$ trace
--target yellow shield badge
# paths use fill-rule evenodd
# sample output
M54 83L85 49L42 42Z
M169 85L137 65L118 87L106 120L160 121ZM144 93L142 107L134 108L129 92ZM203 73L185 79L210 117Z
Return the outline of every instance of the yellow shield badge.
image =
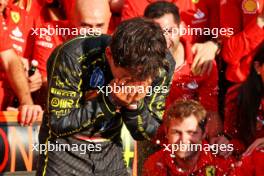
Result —
M13 21L13 22L17 24L20 20L20 14L17 12L11 11L11 18Z
M215 176L216 174L216 170L214 166L207 166L205 172L206 172L206 176Z

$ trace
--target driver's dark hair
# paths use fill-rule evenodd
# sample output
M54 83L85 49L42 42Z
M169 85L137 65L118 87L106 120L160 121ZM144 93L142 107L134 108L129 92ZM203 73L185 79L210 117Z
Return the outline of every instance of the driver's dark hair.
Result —
M138 79L143 80L149 77L153 78L158 74L159 70L163 65L166 53L166 41L164 37L163 32L159 25L155 23L151 20L142 18L135 18L122 22L118 27L112 38L111 42L110 47L115 65L118 66L130 69L132 74L138 78Z

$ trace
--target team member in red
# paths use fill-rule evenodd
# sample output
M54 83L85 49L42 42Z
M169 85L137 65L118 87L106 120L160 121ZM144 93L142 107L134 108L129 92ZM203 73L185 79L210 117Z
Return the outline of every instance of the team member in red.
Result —
M3 14L5 18L6 24L8 25L9 31L9 35L11 39L13 47L19 56L21 56L26 59L30 59L31 58L32 48L32 42L31 31L34 26L34 21L32 17L30 17L28 13L24 10L14 5L8 5L7 7L2 10Z
M195 76L192 71L191 68L194 58L191 49L191 43L177 35L165 31L165 35L167 40L167 46L176 62L176 66L170 93L166 100L167 108L174 100L183 98L188 99L194 99L201 102L205 107L207 111L216 113L218 109L217 94L218 89L217 85L218 83L218 79L216 63L214 63L212 71L209 75L207 74L200 76ZM155 22L159 23L162 28L172 29L175 28L179 28L180 19L178 9L173 3L165 2L157 2L150 5L146 8L144 16L149 18L154 19Z
M263 43L261 47L255 56L251 69L250 73L246 81L241 85L236 85L233 87L231 87L227 93L224 125L225 133L229 135L231 141L230 142L234 144L237 153L240 154L245 151L245 149L251 145L253 150L258 142L256 139L264 137L264 101L263 97L264 87L264 47Z
M165 125L166 127L166 137L168 141L168 145L163 149L150 156L145 162L142 176L171 176L169 175L186 176L192 175L201 176L214 176L212 175L222 176L228 172L231 164L233 162L232 159L225 159L217 157L210 152L205 149L207 144L204 140L205 133L206 119L206 111L198 102L190 100L178 100L171 105L166 111ZM193 150L186 148L180 146L185 144L186 145L200 146L202 148ZM177 147L172 147L174 144Z
M31 30L33 26L33 19L28 15L26 11L21 9L17 6L11 5L11 1L3 0L1 4L0 12L3 19L2 24L7 30L6 34L10 39L12 43L12 46L16 52L20 57L24 63L25 68L28 69L29 65L29 61L31 60L32 44ZM12 106L12 102L14 97L12 90L7 83L7 76L3 70L0 74L0 80L5 86L1 90L3 93L1 99L7 99L3 101L10 102L6 105ZM41 87L42 83L41 76L37 69L34 75L28 78L29 85L30 87L30 91L33 92L37 90ZM8 108L3 106L2 108L4 109ZM10 5L7 4L10 3Z
M84 0L76 0L76 6L70 11L75 11L74 15L73 15L69 21L54 21L46 23L41 26L42 30L46 29L48 33L48 27L49 28L57 29L61 31L61 34L55 35L49 35L44 33L44 35L34 35L35 39L34 51L33 56L39 63L39 69L43 77L44 82L46 82L47 73L46 72L46 64L49 57L52 51L59 45L65 41L80 34L79 31L73 30L77 28L80 30L82 28L87 28L87 32L95 31L94 34L107 33L109 23L111 15L109 4L107 0L100 1L94 0L90 1ZM67 29L69 30L60 30L63 28ZM89 30L89 28L93 30Z
M8 35L7 34L7 30L8 30L6 26L1 26L0 29L0 69L5 72L7 73L7 78L11 86L19 100L20 104L19 111L20 109L21 115L20 123L21 125L25 125L32 124L37 118L38 117L42 117L42 111L41 107L37 105L33 105L33 103L32 99L30 95L29 87L27 81L24 71L23 66L21 61L12 48L12 43ZM1 89L0 90L0 96L4 98L4 93L2 87L4 86L3 82L0 82ZM1 109L5 104L4 100L6 100L7 99L0 98L0 105ZM0 16L0 24L2 24L3 20L4 20L2 16Z
M227 80L233 83L240 83L244 81L247 77L249 73L250 69L250 65L252 61L254 53L263 40L264 38L264 29L263 31L264 24L263 20L264 20L262 9L263 9L263 0L230 0L226 1L222 0L219 0L220 4L220 27L233 28L235 35L227 39L223 40L222 56L224 60L227 64L226 76ZM232 15L229 14L232 10Z
M221 130L222 126L221 122L218 116L217 109L218 104L217 99L217 79L218 77L215 62L213 70L209 75L200 76L196 76L192 73L191 69L191 65L193 61L193 56L191 50L191 45L188 40L180 39L179 35L174 35L170 33L165 34L166 39L167 43L167 46L176 62L176 67L170 89L170 93L166 99L166 108L177 99L192 99L200 101L207 109L211 118L209 118L209 123L213 125L208 125L207 132L208 136L213 137ZM145 11L144 16L150 18L160 24L162 28L179 28L180 19L179 14L178 8L172 3L166 2L157 2L148 6ZM162 125L159 129L156 138L160 143L164 143L164 126ZM146 156L149 155L146 151ZM152 153L150 149L149 153Z
M182 22L186 25L187 28L188 24L190 27L195 28L200 28L217 27L218 17L216 5L218 4L212 1L208 0L166 0L167 2L171 2L175 4L180 10L180 14ZM157 0L144 0L140 1L134 0L125 0L123 9L122 14L122 20L125 20L130 18L139 16L143 16L144 11L147 6L152 3L157 2ZM204 36L192 36L194 37L193 42L203 42L209 39L210 37L211 36L207 36L203 35Z
M219 13L218 8L219 10L218 4L213 1L209 0L167 0L168 2L172 2L178 6L180 10L180 14L182 21L183 25L187 29L196 28L200 28L204 31L204 28L211 29L219 27ZM192 51L195 56L192 66L193 73L196 75L202 75L206 73L210 73L213 66L213 61L215 57L218 53L220 48L218 43L210 40L212 36L216 38L218 36L208 35L195 35L194 31L194 35L190 34L188 35L184 35L185 38L191 41L192 44L195 44L192 47ZM138 16L142 16L144 11L145 7L151 3L156 2L156 0L145 0L141 1L133 0L124 0L124 7L122 13L122 19L124 20L133 17Z

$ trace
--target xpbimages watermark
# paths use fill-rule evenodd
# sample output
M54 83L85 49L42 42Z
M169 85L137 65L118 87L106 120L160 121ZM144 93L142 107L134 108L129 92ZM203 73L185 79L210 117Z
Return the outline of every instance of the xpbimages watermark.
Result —
M146 93L146 96L150 96L154 94L161 93L168 93L168 86L133 86L121 85L117 85L115 82L113 86L97 86L98 89L97 93L102 93L106 95L107 96L112 93L122 93L126 94L137 93L141 94Z
M40 154L42 154L48 151L67 151L80 152L80 154L86 154L87 152L100 151L102 150L102 148L101 144L92 144L94 143L86 144L68 144L64 144L58 143L56 140L56 143L51 143L49 140L47 144L32 144L33 148L33 151L39 151Z
M58 25L54 26L48 25L47 27L35 28L30 29L32 30L32 31L31 35L40 36L40 38L47 36L68 36L89 35L98 36L102 34L102 32L100 28L85 28L67 27L59 27Z
M172 29L165 27L163 28L164 34L165 36L169 36L173 37L178 36L186 36L184 35L193 36L210 36L213 38L219 38L219 36L230 36L234 35L234 29L232 28L193 28L189 25L186 27L181 26L178 28L170 28Z
M176 153L174 152L181 151L185 152L188 151L193 152L193 151L197 152L198 151L212 152L212 154L217 154L221 151L222 152L231 152L235 149L234 148L233 144L197 144L185 144L180 141L180 143L178 144L163 144L163 148L164 147L163 151L167 151L172 153L170 154L173 155Z

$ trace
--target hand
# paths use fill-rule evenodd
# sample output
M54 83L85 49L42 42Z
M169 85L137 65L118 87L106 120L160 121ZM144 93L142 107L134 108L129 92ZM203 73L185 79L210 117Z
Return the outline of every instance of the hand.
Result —
M33 75L28 78L29 88L30 88L30 92L34 92L40 89L42 85L42 77L38 69L37 69Z
M21 126L31 125L38 119L42 118L43 114L43 112L41 106L37 105L21 105L18 110L20 111L19 115L19 119L18 121Z
M145 97L148 92L147 88L151 83L152 82L151 79L149 79L145 81L134 81L129 77L125 77L127 78L120 79L116 79L112 80L109 86L113 87L112 88L112 90L114 90L114 86L119 86L121 90L122 87L124 91L114 92L111 93L112 98L116 103L117 104L121 106L129 106L129 105L134 103L137 102Z
M256 149L264 148L264 136L263 138L259 138L254 141L243 154L243 156L248 156L249 155Z
M227 146L229 144L229 140L224 136L216 136L218 137L214 137L210 139L210 144L218 144L219 147L222 143L223 146L223 144ZM228 158L232 153L232 151L223 151L219 150L219 155L221 156L225 156L223 157Z
M192 50L193 54L195 54L195 55L192 66L192 71L194 75L203 75L206 73L209 75L211 73L213 66L213 62L217 52L218 48L217 44L211 41L208 41L204 43L197 43L193 45Z
M135 96L134 94L133 102L137 102L141 100L146 97L146 95L149 93L153 93L148 91L150 91L149 89L150 85L151 87L152 79L150 78L144 81L133 81L128 83L127 86L135 86L137 87L136 92Z

